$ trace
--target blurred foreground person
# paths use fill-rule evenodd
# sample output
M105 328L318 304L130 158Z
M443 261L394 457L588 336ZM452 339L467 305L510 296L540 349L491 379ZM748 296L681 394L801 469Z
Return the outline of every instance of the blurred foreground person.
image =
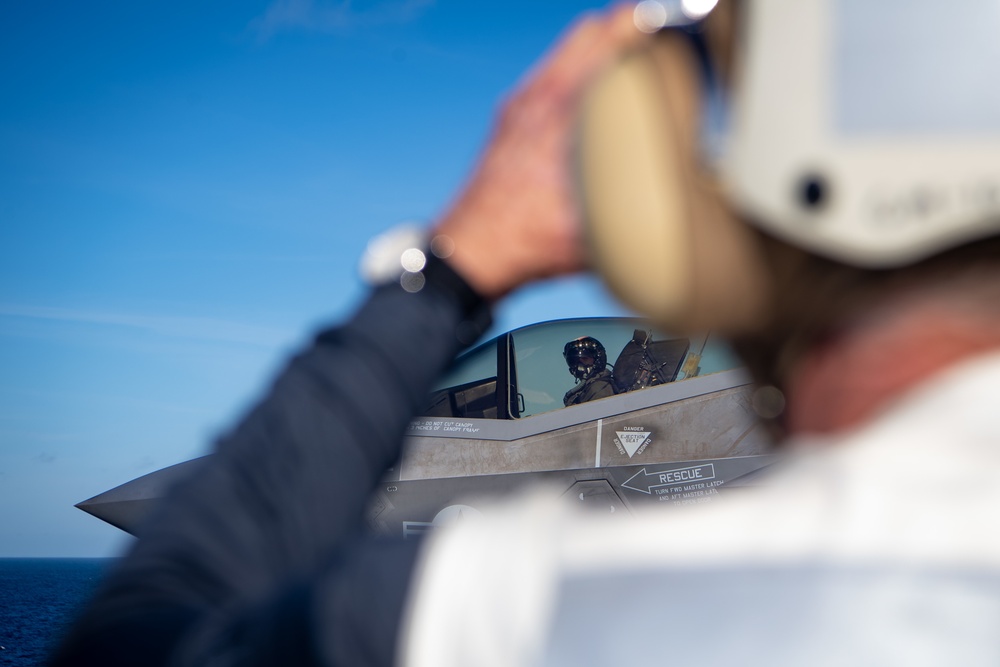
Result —
M419 241L396 234L374 245L367 264L377 289L350 323L319 335L311 348L294 359L259 406L220 445L210 465L175 490L75 627L56 664L283 665L581 665L628 661L720 664L1000 664L1000 538L993 528L1000 506L1000 419L994 407L1000 376L1000 90L992 83L1000 5L984 0L962 4L844 0L747 0L711 9L711 3L645 3L582 20L507 104L476 172L447 214ZM489 304L526 282L581 269L590 262L622 299L675 333L712 329L729 335L758 379L754 405L797 454L767 485L727 502L612 521L526 498L422 543L360 538L362 512L369 492L397 456L406 424L452 356L487 327Z

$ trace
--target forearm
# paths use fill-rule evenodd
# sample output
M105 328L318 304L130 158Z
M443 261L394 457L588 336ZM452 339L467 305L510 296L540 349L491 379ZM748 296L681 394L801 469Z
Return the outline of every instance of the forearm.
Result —
M398 458L404 431L434 381L460 347L456 334L466 314L447 292L430 287L414 295L395 288L380 290L348 324L321 334L308 350L294 358L261 402L234 431L222 439L217 453L199 473L173 490L141 534L139 542L104 589L81 624L77 637L102 635L111 628L132 628L145 613L150 623L165 614L172 617L158 626L175 626L172 644L217 642L211 632L229 632L295 603L308 606L307 616L328 607L314 596L343 580L343 562L352 562L352 550L368 548L349 545L360 533L362 516L370 491L386 469ZM305 597L291 595L298 586Z
M433 382L470 332L461 320L470 313L444 291L427 288L415 294L384 292L367 305L350 324L320 337L313 347L293 361L263 401L220 446L218 455L195 477L176 489L85 617L60 664L81 664L79 646L112 663L100 649L104 641L129 665L129 652L118 650L116 637L127 636L143 654L130 660L138 664L164 664L172 654L191 663L251 664L248 651L265 655L281 646L307 644L306 663L321 654L327 664L385 661L395 640L393 623L384 625L388 648L365 652L379 643L358 644L357 654L312 638L348 637L356 624L398 616L414 551L409 547L379 547L355 540L368 494L385 469L397 458L406 426ZM632 24L632 7L625 5L581 21L512 97L472 178L433 231L451 239L450 263L481 296L495 301L529 281L578 271L586 266L566 164L573 135L575 107L589 78L641 37ZM385 582L385 590L370 596L386 606L335 619L353 600L342 592L358 585L360 597ZM208 660L232 650L223 661Z

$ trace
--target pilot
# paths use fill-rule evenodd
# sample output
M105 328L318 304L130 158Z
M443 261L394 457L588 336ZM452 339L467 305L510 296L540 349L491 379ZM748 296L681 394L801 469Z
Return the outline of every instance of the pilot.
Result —
M565 344L563 354L570 372L577 380L577 384L564 395L564 406L575 405L615 395L612 373L607 369L607 357L605 348L597 339L584 335Z
M703 665L1000 664L1000 544L992 527L1000 511L1000 423L994 403L1000 376L1000 103L996 83L998 3L864 2L857 0L723 0L699 27L646 36L659 26L706 13L713 1L626 4L583 19L512 95L469 182L421 241L394 235L373 292L350 321L320 335L286 367L261 402L219 442L216 455L174 488L78 621L55 665L391 665L449 667L679 662ZM371 491L399 457L407 424L450 359L488 327L490 306L523 284L580 270L595 264L615 293L671 331L716 330L732 339L756 378L752 403L797 455L763 486L684 511L644 513L625 521L582 515L531 496L494 509L487 520L437 532L425 543L361 538ZM724 162L713 164L712 120L729 131ZM725 108L729 81L738 96ZM637 248L648 258L636 272Z

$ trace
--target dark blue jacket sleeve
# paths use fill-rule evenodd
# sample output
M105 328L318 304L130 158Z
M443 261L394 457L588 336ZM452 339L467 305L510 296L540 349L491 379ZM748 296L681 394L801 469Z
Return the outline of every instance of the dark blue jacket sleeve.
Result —
M472 332L483 329L483 318L472 318L470 306L449 291L431 284L414 295L394 286L378 289L349 323L319 335L312 346L292 360L257 407L219 443L216 455L193 476L176 487L141 531L139 540L81 617L56 656L54 664L289 665L388 665L393 661L399 618L417 548L413 542L362 537L362 516L368 497L385 470L397 461L406 426L427 397L430 387Z

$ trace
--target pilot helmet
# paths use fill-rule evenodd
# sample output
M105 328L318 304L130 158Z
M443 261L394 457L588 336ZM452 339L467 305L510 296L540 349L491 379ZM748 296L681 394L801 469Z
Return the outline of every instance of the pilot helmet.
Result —
M995 85L995 63L999 61L1000 2L973 0L955 5L932 0L873 2L866 0L718 0L644 0L636 9L636 24L657 36L610 67L591 88L582 105L575 152L578 189L593 266L621 301L673 331L711 330L735 336L756 331L781 285L774 285L772 242L808 257L863 271L904 269L968 243L1000 236L1000 86Z
M596 339L589 336L582 336L565 344L563 354L571 374L579 380L586 380L607 367L607 357L605 347Z

